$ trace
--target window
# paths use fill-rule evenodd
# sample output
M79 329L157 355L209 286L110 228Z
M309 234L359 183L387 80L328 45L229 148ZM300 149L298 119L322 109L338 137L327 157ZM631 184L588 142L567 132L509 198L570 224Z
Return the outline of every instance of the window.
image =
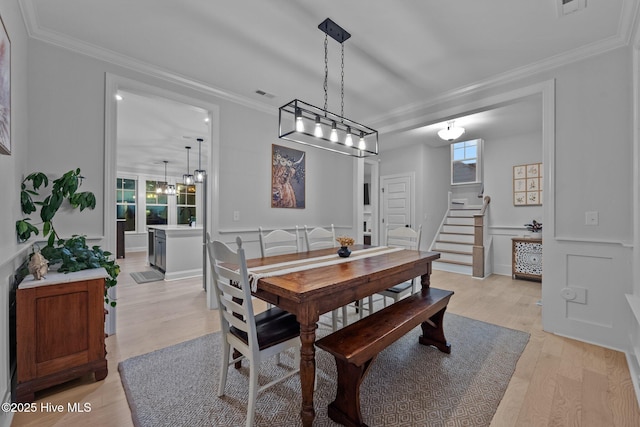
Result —
M481 182L481 162L482 140L478 139L477 140L465 141L451 144L451 185L462 184L477 183Z
M190 224L192 217L195 221L196 215L196 185L191 185L177 184L177 224Z
M152 181L146 180L146 225L159 225L168 223L168 196L162 192L159 193L155 190L165 185L165 183L160 181Z
M121 220L125 219L125 231L136 231L136 180L132 179L117 178L116 194L117 212L117 219Z

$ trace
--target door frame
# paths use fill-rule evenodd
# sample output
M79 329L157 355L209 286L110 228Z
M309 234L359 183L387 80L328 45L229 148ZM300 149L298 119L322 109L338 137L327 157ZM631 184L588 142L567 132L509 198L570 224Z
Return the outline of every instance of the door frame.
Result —
M217 230L219 191L219 143L220 122L219 106L175 91L106 72L105 80L104 178L104 246L113 252L116 244L116 221L109 218L116 219L116 208L115 189L117 174L117 102L115 95L120 89L163 98L198 107L210 112L211 124L209 128L210 154L206 165L207 171L207 180L209 197L205 207L208 213L207 224L207 230ZM105 324L105 330L107 334L116 334L116 307L110 307ZM207 305L210 310L217 307L213 292L208 292L210 288L210 277L207 273L205 286L207 290ZM117 300L117 286L110 289L110 299ZM203 265L203 269L208 269L207 265Z

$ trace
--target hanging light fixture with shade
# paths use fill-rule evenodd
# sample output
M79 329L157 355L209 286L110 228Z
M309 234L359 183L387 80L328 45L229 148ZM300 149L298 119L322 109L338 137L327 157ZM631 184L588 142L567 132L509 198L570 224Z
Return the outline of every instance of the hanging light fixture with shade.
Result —
M447 127L438 131L438 136L442 139L448 141L453 141L459 138L465 133L465 129L461 127L454 126L454 120L452 120L447 122Z
M183 184L186 185L190 185L194 184L194 176L190 172L189 160L190 156L190 151L191 147L189 146L184 147L187 151L187 173L183 175Z
M176 194L176 190L175 185L172 185L168 184L167 177L167 167L168 161L165 160L163 161L164 165L164 182L162 186L157 186L156 189L156 193L161 194L159 193L163 193L169 195L174 195Z
M201 148L203 140L202 138L197 138L198 144L199 144L198 165L198 169L194 170L193 176L194 178L194 182L197 183L203 183L206 175L206 170L203 170L201 166Z
M352 35L328 18L317 27L325 33L324 48L325 73L324 84L324 109L296 99L279 108L279 138L355 157L365 157L378 155L378 132L371 128L344 117L344 43ZM328 111L328 39L329 35L341 45L341 111L339 115ZM354 145L354 134L359 141Z

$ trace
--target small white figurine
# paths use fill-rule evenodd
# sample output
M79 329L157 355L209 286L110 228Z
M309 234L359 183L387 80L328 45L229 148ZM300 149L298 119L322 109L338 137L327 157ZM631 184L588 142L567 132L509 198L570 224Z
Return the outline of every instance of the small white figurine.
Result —
M29 272L33 275L35 280L40 280L45 277L48 270L48 261L42 256L40 252L35 252L32 257L30 261L28 267Z

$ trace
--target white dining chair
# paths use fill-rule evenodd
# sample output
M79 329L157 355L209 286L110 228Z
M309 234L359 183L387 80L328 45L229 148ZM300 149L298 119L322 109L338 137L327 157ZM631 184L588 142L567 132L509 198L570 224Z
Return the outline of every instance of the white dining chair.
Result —
M234 251L223 242L211 240L207 234L207 248L212 269L213 289L219 309L221 332L221 363L218 393L219 398L224 395L229 368L246 358L249 363L249 389L246 422L246 427L252 427L254 422L257 394L265 389L286 379L299 372L301 342L299 336L300 326L294 315L276 307L267 310L258 314L254 314L245 255L241 238L236 237L237 251ZM282 376L262 386L258 384L259 367L263 361L288 349L294 349L294 366ZM239 352L240 356L230 360L230 348Z
M300 252L299 232L298 226L295 227L295 234L282 229L273 230L266 234L262 227L259 227L259 237L261 253L261 257L291 253L295 253Z
M338 244L336 240L334 225L332 223L330 230L320 227L316 227L310 230L305 224L304 228L306 245L308 251L319 249L332 248L338 247ZM347 325L347 321L348 315L347 310L347 306L342 306L342 319L339 319L339 313L338 309L332 311L332 328L335 332L338 328L338 321L340 320L343 327Z
M386 234L386 246L391 247L399 247L411 250L419 250L420 246L422 225L420 225L417 231L409 227L398 227L390 230L387 225ZM378 293L383 296L383 304L386 308L386 298L392 298L396 303L399 299L416 292L416 280L414 277L411 281L406 281Z

